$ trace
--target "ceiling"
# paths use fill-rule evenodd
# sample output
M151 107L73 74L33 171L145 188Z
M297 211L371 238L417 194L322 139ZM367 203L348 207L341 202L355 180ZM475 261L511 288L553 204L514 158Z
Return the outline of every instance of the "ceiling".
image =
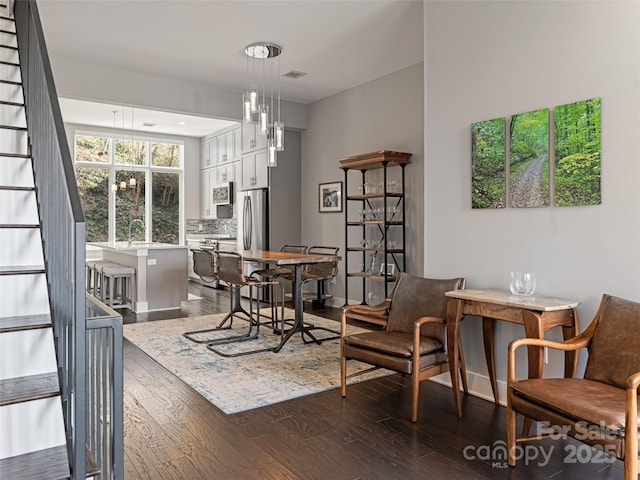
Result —
M157 133L195 137L201 137L230 126L236 122L198 116L188 115L117 105L64 98L59 98L60 106L64 122L109 128L114 128L121 131L131 131Z
M282 75L294 69L307 74L296 80L281 76L277 84L284 100L307 104L423 61L422 0L390 0L147 0L40 0L38 4L49 53L55 63L56 57L154 75L170 77L208 84L221 89L242 92L252 80L252 67L244 53L244 45L258 41L273 42L283 47L279 70ZM89 106L73 103L62 107L64 119L86 113ZM261 64L257 60L255 75L262 79ZM113 123L112 107L103 123Z

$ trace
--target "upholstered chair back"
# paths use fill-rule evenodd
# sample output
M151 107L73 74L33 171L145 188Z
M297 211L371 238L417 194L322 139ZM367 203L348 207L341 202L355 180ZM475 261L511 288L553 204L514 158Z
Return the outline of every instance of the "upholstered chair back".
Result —
M640 371L640 303L627 300L618 297L610 296L602 308L592 339L584 378L601 382L625 389L627 385L627 379L630 375Z
M214 265L213 256L211 252L206 250L194 250L193 254L194 272L201 277L208 278L215 278L216 274L214 271Z
M243 273L243 263L242 256L236 253L230 252L218 252L217 250L216 254L218 274L218 278L234 286L242 286L246 284L246 279Z
M458 278L450 279L432 279L420 277L401 272L395 287L388 319L387 331L413 332L413 323L419 318L428 316L446 319L447 299L445 292L460 288L462 279ZM445 331L442 325L432 324L424 324L420 334L438 339L441 343L445 345Z
M304 272L310 276L322 278L330 278L336 276L338 271L338 260L332 261L305 265ZM312 246L306 252L310 254L338 255L339 247L332 247Z

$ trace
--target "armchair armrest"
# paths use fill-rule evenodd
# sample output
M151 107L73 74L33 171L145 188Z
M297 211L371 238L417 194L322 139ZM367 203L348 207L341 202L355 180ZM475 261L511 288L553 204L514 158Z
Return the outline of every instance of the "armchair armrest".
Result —
M391 305L391 299L387 299L379 304L373 306L365 305L356 305L346 306L342 308L341 319L341 337L346 336L346 320L352 313L355 318L360 318L368 315L384 319L388 316L388 310Z
M391 305L391 300L387 299L382 302L376 305L371 306L369 305L355 305L347 306L343 307L343 312L350 312L366 314L369 313L375 313L379 314L384 313L389 309Z
M420 343L420 333L422 325L427 323L431 323L444 324L445 322L442 318L436 317L422 317L414 322L413 341L413 356L414 368L417 368L419 371Z
M638 389L640 385L640 371L628 377L627 382L625 414L625 473L630 473L631 477L637 476L637 468L634 470L631 466L627 472L628 465L632 462L637 466L638 458Z
M444 319L437 317L422 317L420 318L414 322L414 332L419 331L422 325L426 323L434 323L443 324L445 323Z
M343 308L343 316L363 321L381 326L386 328L389 311L391 307L391 299L387 298L382 302L376 305L371 306L369 305L359 305L347 306Z
M558 350L567 351L574 351L588 346L592 337L581 334L563 342L557 342L544 339L526 338L517 339L510 342L508 349L507 384L508 385L516 381L516 374L515 369L516 365L515 358L515 351L522 346L527 346L546 347Z
M640 372L638 372L628 377L627 382L627 388L631 389L638 390L640 386Z

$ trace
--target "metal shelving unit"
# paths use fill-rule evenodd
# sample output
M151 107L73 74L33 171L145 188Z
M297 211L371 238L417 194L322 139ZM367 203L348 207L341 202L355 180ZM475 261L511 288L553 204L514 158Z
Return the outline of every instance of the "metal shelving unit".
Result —
M383 281L385 298L389 293L389 284L396 281L396 273L387 272L386 265L395 265L395 272L402 272L406 270L405 201L405 168L410 162L411 153L397 152L384 150L340 159L340 167L344 172L344 191L346 195L344 205L345 231L345 302L348 302L349 279L362 279L362 304L368 304L365 296L367 279ZM371 218L361 217L358 221L349 220L350 205L359 205L362 211L382 208L382 215ZM366 191L367 173L382 168L382 189L374 193ZM389 191L387 172L389 167L399 167L401 171L401 183L399 192ZM381 255L383 268L378 272L365 270L368 254ZM349 172L360 172L359 180L361 193L349 196ZM401 229L401 245L390 249L388 237L391 229ZM354 255L360 255L362 267L361 271L349 270L350 260ZM389 217L389 207L394 207L400 212L400 221ZM366 245L373 235L372 230L379 238L377 245ZM355 243L357 238L359 245Z

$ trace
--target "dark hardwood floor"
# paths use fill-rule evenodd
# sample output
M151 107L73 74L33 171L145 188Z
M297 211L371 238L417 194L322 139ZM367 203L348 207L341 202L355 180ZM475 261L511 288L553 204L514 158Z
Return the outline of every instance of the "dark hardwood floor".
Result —
M504 448L506 420L504 408L472 396L465 397L463 418L456 417L450 389L434 382L423 382L420 394L420 419L415 425L409 421L409 383L405 377L396 375L348 386L346 399L342 399L337 389L227 416L132 344L124 340L125 473L127 480L218 479L230 480L273 479L532 479L623 479L622 462L610 462L574 440L548 440L525 447L529 458L520 460L517 468L505 468L503 462L490 456ZM191 283L190 292L203 298L184 302L181 310L137 315L123 311L125 323L151 321L222 312L229 308L228 293ZM338 308L313 309L315 314L338 319ZM550 453L546 462L540 455Z

